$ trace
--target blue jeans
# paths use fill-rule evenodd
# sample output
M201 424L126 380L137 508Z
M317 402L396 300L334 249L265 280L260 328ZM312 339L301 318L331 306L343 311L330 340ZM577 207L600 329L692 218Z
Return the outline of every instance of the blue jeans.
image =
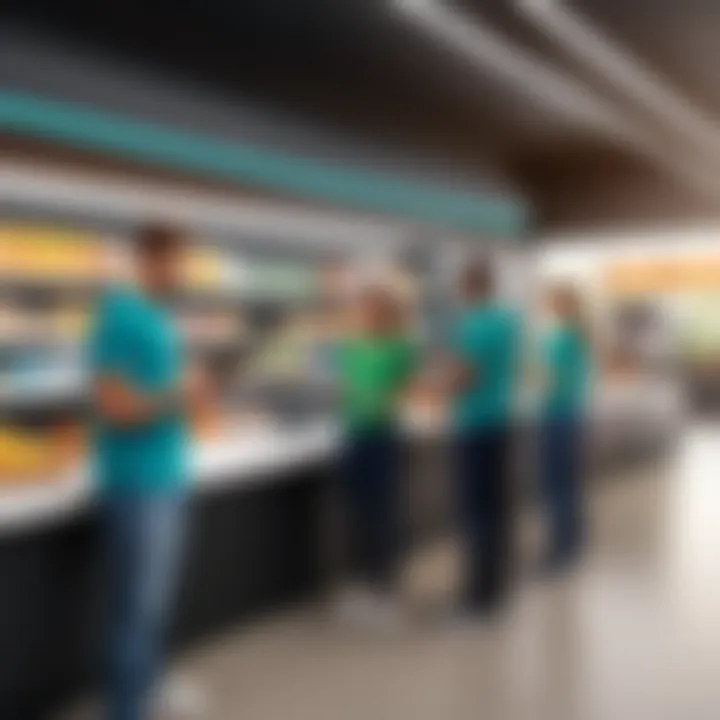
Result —
M343 454L343 485L349 530L350 558L353 573L378 589L391 589L396 582L399 556L400 514L399 499L401 442L393 428L382 429L355 434L347 438Z
M109 579L110 600L107 716L108 720L140 720L146 717L153 689L161 668L165 635L172 610L185 526L185 496L179 492L132 493L105 499L103 508L106 537L106 560Z
M509 586L512 556L512 477L510 460L511 430L506 427L490 427L463 431L456 439L456 465L458 512L460 523L461 540L464 546L463 603L468 611L484 611L495 607L503 601Z
M550 538L548 552L548 562L553 563L564 562L572 559L580 549L584 536L582 504L582 422L576 417L559 417L546 420L541 432L541 488L550 528Z

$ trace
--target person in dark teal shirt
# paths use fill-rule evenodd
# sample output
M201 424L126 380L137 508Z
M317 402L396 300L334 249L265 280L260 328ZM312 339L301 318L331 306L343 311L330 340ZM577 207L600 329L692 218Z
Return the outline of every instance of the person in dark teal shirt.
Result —
M126 384L148 404L140 422L118 422L111 416L98 413L94 419L93 441L95 475L102 492L108 494L178 490L187 479L186 456L188 442L187 421L184 410L175 400L181 385L184 355L179 337L169 312L161 303L130 287L107 289L99 303L90 342L90 362L93 374L98 382Z
M456 360L466 369L468 380L463 384L454 401L453 418L456 431L461 434L471 433L481 429L504 428L510 424L517 392L517 361L519 333L519 316L514 310L496 302L489 302L470 305L461 314L454 327L452 343Z
M181 554L187 473L187 407L205 392L198 376L187 373L184 354L168 302L179 285L184 243L182 233L162 225L143 228L136 238L134 251L138 278L137 288L108 289L98 303L88 342L88 359L92 381L92 454L107 542L105 556L110 582L108 712L109 720L139 720L148 717L152 688L159 671L164 631L167 624Z
M559 286L551 289L548 297L554 323L544 338L541 349L545 390L541 407L540 478L550 532L545 561L548 570L553 571L566 567L579 553L584 535L582 505L582 454L586 407L590 390L591 360L590 335L581 298L575 289L569 286Z
M464 306L453 327L451 343L453 357L452 386L454 395L453 408L460 527L465 547L465 566L462 611L468 613L490 611L498 607L506 595L510 573L512 526L510 455L514 405L517 392L521 326L519 314L496 297L493 267L485 261L467 265L462 274L460 288Z

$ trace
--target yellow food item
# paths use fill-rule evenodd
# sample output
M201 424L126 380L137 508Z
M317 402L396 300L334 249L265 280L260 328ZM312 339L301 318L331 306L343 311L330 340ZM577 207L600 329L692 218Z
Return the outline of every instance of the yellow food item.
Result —
M195 249L188 254L184 269L185 281L190 287L195 288L209 289L216 288L221 284L223 268L223 258L217 251L205 249Z
M0 427L0 483L10 483L36 481L51 481L58 477L59 472L66 469L80 458L85 446L84 438L80 429L68 427L57 433L38 434L11 427Z
M22 479L30 475L36 475L48 469L52 462L50 456L48 444L40 439L33 437L27 433L9 428L0 429L0 477L12 479Z
M91 279L97 275L103 254L103 246L94 235L80 231L57 229L50 227L26 225L2 225L0 229L0 257L4 274L21 278L34 279Z

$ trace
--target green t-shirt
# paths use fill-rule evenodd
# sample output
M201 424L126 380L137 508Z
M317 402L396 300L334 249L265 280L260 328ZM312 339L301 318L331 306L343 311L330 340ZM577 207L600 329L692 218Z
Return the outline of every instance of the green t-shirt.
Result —
M107 292L100 301L94 319L88 343L90 371L92 376L119 376L132 386L147 393L160 393L172 390L178 384L182 370L183 354L180 340L169 312L159 304L131 289L123 288ZM189 437L186 419L180 411L169 411L149 422L129 427L116 426L96 417L94 422L92 451L97 479L103 491L130 490L152 491L172 489L182 484L186 477L186 455Z
M545 339L544 348L544 359L548 382L545 400L545 413L553 417L574 415L582 411L585 404L589 384L590 364L587 342L578 330L565 326L559 326L550 331Z
M410 378L415 366L415 354L412 344L404 337L383 338L355 338L341 343L337 349L337 363L342 394L343 417L346 427L352 431L366 431L393 424L397 419L399 399Z
M520 322L518 314L511 308L491 304L469 309L460 316L453 329L452 346L459 360L469 367L475 375L473 383L456 397L454 409L454 425L460 431L465 431L504 426L510 422L517 390L520 341Z

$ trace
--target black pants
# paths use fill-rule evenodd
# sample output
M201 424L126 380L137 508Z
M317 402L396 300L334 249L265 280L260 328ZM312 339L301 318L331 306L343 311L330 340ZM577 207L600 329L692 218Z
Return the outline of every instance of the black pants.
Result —
M379 589L391 589L396 582L399 548L399 512L400 440L392 428L348 436L345 445L341 470L348 529L351 570L352 575Z
M513 494L511 485L510 458L510 430L504 426L464 432L457 440L457 478L461 539L465 550L463 602L471 610L491 609L504 599L509 585L511 556Z

